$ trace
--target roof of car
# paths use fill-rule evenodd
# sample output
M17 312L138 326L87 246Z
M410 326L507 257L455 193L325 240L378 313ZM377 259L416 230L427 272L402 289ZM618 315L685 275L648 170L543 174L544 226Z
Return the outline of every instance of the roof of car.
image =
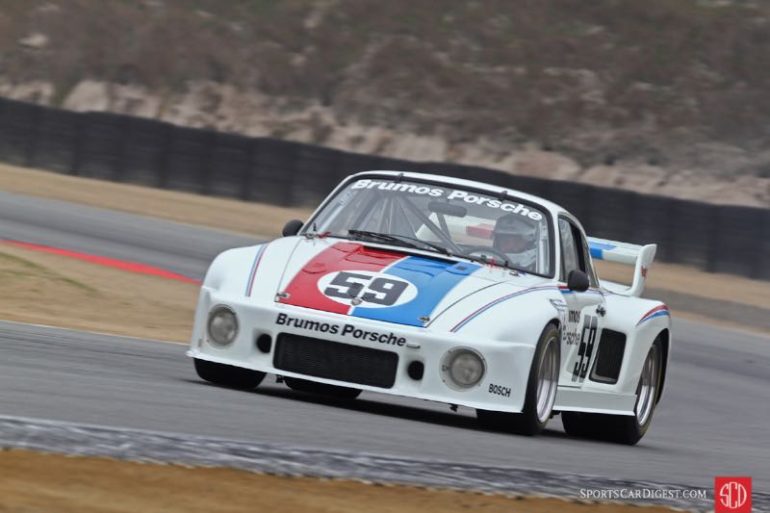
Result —
M391 177L400 176L407 179L429 180L448 185L473 188L490 192L492 194L499 194L503 192L509 193L513 196L541 205L556 215L568 211L559 205L538 196L532 195L515 189L487 184L483 182L463 179L440 175L410 172L406 171L378 170L355 173L349 178L353 178L364 175L375 175Z

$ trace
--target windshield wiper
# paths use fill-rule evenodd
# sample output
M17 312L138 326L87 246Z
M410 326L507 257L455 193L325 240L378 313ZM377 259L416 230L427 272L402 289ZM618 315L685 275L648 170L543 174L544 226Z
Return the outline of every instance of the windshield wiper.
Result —
M478 256L462 254L460 255L454 254L453 256L464 258L472 261L487 265L492 265L509 269L516 271L517 269L510 264L506 260L502 262L495 258L490 259L483 256Z
M441 253L448 255L453 254L448 249L440 245L404 235L389 234L371 231L350 229L348 233L355 237L368 237L386 242L397 244L417 249L421 249L420 244L428 247Z
M393 236L403 239L416 242L435 250L436 251L446 255L453 255L453 252L448 248L444 246L437 243L426 241L413 237L398 234Z
M496 259L490 259L480 256L476 256L453 252L448 248L439 244L404 235L396 234L389 234L371 231L352 229L347 232L355 238L363 237L367 237L385 242L401 245L417 249L421 249L419 243L447 256L464 259L488 265L494 265L514 270L518 270L507 262L500 262Z
M348 230L348 234L356 238L367 237L373 239L395 244L419 249L419 246L413 243L395 236L388 234L363 230L356 230Z

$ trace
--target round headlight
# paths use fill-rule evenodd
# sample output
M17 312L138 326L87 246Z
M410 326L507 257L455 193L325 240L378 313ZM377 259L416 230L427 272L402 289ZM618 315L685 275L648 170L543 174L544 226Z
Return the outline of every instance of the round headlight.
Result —
M220 345L226 345L232 343L238 332L238 323L236 315L230 308L219 306L212 310L209 315L208 326L208 334L212 341Z
M483 359L476 352L466 349L459 349L451 352L445 367L448 376L453 384L462 388L468 388L478 384L481 380L485 372L485 365Z

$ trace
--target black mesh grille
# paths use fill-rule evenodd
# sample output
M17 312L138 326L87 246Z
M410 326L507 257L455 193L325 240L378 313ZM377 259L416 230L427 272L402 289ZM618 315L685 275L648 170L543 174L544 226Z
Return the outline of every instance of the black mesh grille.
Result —
M278 334L274 358L274 368L306 375L383 388L390 388L394 385L398 361L397 353L362 347L284 333Z
M623 333L607 329L603 329L598 350L593 369L590 376L590 380L607 383L615 383L617 382L623 358L627 336Z

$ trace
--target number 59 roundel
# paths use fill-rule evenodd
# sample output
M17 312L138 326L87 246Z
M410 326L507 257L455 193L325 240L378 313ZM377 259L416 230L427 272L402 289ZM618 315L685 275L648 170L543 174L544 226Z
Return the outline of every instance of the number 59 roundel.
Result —
M417 296L417 289L411 282L388 275L364 271L349 272L342 271L327 274L318 281L318 288L327 297L337 302L348 305L355 304L372 308L397 306L409 302Z

